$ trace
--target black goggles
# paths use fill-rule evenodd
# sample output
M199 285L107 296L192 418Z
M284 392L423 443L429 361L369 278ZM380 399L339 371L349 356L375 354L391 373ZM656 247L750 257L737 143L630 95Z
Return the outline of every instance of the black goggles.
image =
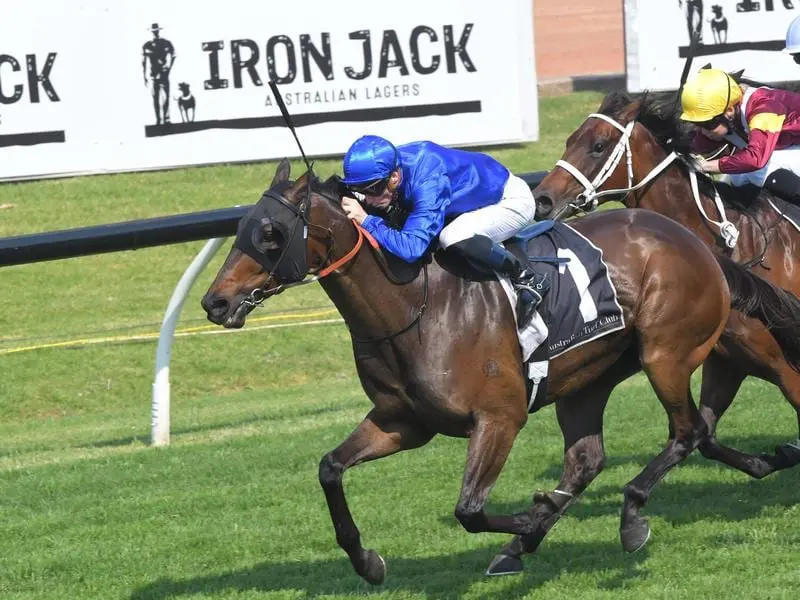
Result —
M727 119L724 115L720 115L709 120L695 123L699 128L706 130L712 130L721 124L725 124L727 126L731 126Z
M379 196L385 191L389 180L388 176L384 178L359 184L354 184L348 185L348 189L352 192L370 196Z

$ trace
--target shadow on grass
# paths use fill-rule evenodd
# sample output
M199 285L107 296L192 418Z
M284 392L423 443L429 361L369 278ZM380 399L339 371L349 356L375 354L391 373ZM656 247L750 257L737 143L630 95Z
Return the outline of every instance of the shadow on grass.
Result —
M487 580L484 572L499 546L498 544L449 555L419 558L387 557L387 578L382 586L373 587L359 579L346 558L301 562L264 562L242 570L181 580L162 578L134 591L130 600L159 600L199 594L258 592L303 591L311 598L328 595L407 593L423 594L429 598L460 598L473 586ZM505 578L497 593L504 598L521 598L540 586L561 576L567 563L570 573L593 573L602 578L598 585L605 589L620 589L634 579L647 577L647 572L640 569L638 565L648 557L646 552L626 556L615 543L593 543L550 544L545 554L526 558L525 574Z
M697 453L683 464L729 470L735 474L732 481L678 481L679 466L671 472L671 476L655 486L648 504L641 513L645 516L658 516L676 525L688 524L699 521L716 520L734 522L758 518L767 507L789 508L800 503L800 466L775 473L761 480L756 480L725 466L706 459ZM584 493L580 501L569 508L567 515L579 519L588 519L611 515L619 515L623 505L623 484L594 483ZM495 514L513 514L530 507L532 490L515 502L496 503L489 501L486 511ZM609 460L606 467L639 465L643 467L649 457L639 456L627 456ZM560 467L547 469L535 478L540 480L546 477L551 480L560 476ZM461 527L452 514L439 516L440 522L451 527ZM630 479L638 473L638 469L631 469Z
M718 441L737 450L755 455L773 452L776 446L785 442L794 440L771 435L755 435L730 438L720 437ZM606 455L605 470L610 470L617 467L629 467L634 464L641 470L652 460L666 443L666 438L658 441L664 444L654 448L651 453L642 453L623 455ZM720 468L736 472L736 470L721 463L704 457L700 454L699 450L695 450L683 464L715 469ZM535 475L536 479L560 479L562 471L561 462L552 464ZM631 479L639 472L631 471ZM750 478L742 473L743 480Z
M800 469L796 468L776 473L762 480L754 480L742 475L740 480L725 482L670 481L662 482L653 490L649 504L643 511L644 515L659 516L677 525L686 524L704 520L743 521L760 517L766 507L788 508L800 503ZM622 489L616 486L602 485L594 489L590 488L587 495L588 503L578 503L570 509L570 513L579 518L587 518L601 514L619 514L623 503Z

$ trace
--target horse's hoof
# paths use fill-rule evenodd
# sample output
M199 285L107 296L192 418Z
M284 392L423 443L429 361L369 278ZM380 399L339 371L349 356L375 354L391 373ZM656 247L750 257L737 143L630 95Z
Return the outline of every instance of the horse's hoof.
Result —
M524 569L522 561L519 557L501 554L497 554L490 564L486 572L486 575L491 576L512 575L521 573Z
M646 520L639 517L637 517L633 522L625 527L620 529L620 534L621 540L624 550L628 553L636 552L645 546L651 535L651 531Z
M386 563L382 556L373 550L367 550L366 552L364 573L361 574L362 578L372 585L379 585L383 583L386 575Z
M776 467L780 469L790 468L800 463L800 441L796 442L787 442L780 445L775 448Z

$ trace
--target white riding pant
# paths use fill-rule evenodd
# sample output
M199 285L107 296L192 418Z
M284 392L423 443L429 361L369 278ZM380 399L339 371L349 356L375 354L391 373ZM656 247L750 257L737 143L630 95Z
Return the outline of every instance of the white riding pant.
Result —
M800 146L792 146L790 147L774 151L768 163L761 169L747 173L728 175L730 182L733 186L741 186L747 184L751 184L762 188L768 175L779 168L785 168L800 176Z
M527 183L516 175L511 174L503 189L503 195L497 203L459 215L441 231L439 238L441 248L445 248L478 234L484 235L496 242L502 242L514 236L524 227L533 222L536 210L536 203L532 192Z

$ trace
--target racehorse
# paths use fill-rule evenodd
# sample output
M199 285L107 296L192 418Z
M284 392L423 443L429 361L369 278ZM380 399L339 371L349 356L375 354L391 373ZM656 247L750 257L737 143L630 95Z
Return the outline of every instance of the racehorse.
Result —
M690 377L718 341L733 306L766 321L785 324L783 346L793 364L800 364L800 302L723 257L717 257L690 231L667 218L648 211L616 211L584 218L574 227L601 249L625 317L625 327L552 359L546 403L554 403L565 444L564 471L557 490L536 495L530 509L511 515L488 515L483 505L528 417L528 397L513 309L498 280L488 277L463 278L465 270L445 252L432 253L414 277L398 282L382 252L365 241L367 234L345 216L336 182L320 182L309 171L293 182L289 180L289 163L283 160L270 187L240 225L234 245L201 303L211 321L229 328L242 327L254 306L294 285L318 280L341 314L351 334L357 373L374 407L343 443L322 458L318 471L337 539L359 575L374 585L384 581L386 565L379 553L364 548L346 501L342 481L346 468L426 444L436 434L469 438L467 461L455 515L466 531L517 533L490 564L490 575L522 570L521 553L534 551L554 522L603 468L602 416L612 388L633 374L644 369L667 414L671 436L667 445L626 488L620 534L625 548L632 551L645 544L650 529L640 512L657 482L704 440L705 430L690 394Z
M725 254L781 288L800 295L800 232L781 214L792 209L780 199L751 186L744 189L714 182L702 174L695 173L688 156L691 130L679 121L671 105L659 103L648 93L635 100L623 92L612 92L605 99L597 113L590 115L568 139L563 157L536 188L537 218L566 218L581 210L590 211L603 202L618 199L627 207L653 210L688 227L716 252ZM715 431L719 421L732 402L745 377L752 375L776 384L797 412L800 429L800 373L785 359L775 338L760 321L745 318L734 312L722 337L703 367L700 410L709 430L708 440L700 446L702 454L758 478L800 463L800 449L796 443L781 443L772 454L750 455L725 446L717 441ZM714 221L721 205L723 213L720 221ZM622 154L627 154L627 170L622 165Z

